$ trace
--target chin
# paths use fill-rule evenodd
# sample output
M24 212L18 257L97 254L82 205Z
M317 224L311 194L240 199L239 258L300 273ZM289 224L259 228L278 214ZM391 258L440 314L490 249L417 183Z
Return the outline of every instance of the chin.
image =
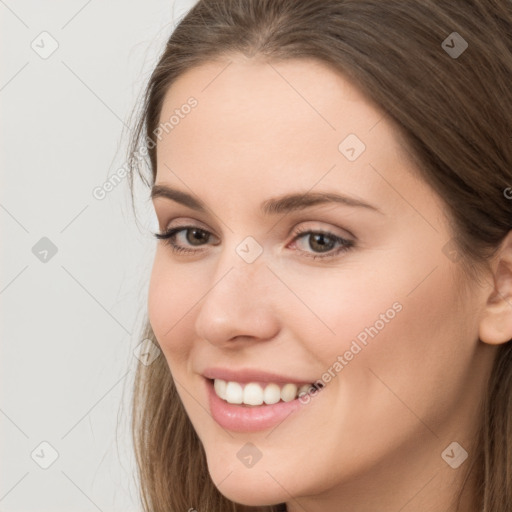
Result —
M272 471L267 472L263 464L259 470L255 466L251 468L238 467L236 468L230 467L228 468L218 460L211 464L208 460L208 466L210 477L221 494L233 502L248 506L265 506L274 505L285 502L289 498L289 494L284 490L287 489L285 482L280 482L281 486L271 475Z
M264 484L247 487L247 482L243 482L244 479L240 479L240 486L238 483L227 485L227 482L223 482L220 489L218 488L219 492L225 496L229 500L242 505L254 507L276 505L285 502L290 496L281 489L283 488L275 489L275 492L269 492L269 490L264 488ZM268 487L268 479L266 483Z

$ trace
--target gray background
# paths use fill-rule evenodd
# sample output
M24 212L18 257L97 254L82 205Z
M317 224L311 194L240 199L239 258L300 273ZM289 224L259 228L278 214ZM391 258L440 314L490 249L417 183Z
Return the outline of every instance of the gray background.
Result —
M133 354L140 342L140 327L145 313L147 288L155 244L151 236L152 210L146 191L138 187L138 225L133 214L126 179L100 201L91 192L125 163L129 116L174 25L195 1L53 0L0 0L0 43L2 62L0 73L0 98L2 126L0 205L1 247L0 284L1 321L0 456L0 511L140 511L129 428L131 387L138 358Z

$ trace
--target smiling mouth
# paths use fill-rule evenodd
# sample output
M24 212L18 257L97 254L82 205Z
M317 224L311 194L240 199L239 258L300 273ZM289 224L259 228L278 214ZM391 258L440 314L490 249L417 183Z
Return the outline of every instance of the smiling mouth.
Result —
M288 402L320 390L324 387L322 383L318 382L299 386L293 383L286 383L282 384L272 383L260 383L256 382L242 383L234 381L227 381L220 379L207 379L212 382L215 393L219 398L226 402L231 404L251 407L266 405L272 405L281 402Z

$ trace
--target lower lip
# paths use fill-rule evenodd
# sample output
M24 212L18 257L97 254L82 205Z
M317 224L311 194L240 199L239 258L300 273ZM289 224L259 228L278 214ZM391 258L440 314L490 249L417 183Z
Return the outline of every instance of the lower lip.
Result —
M251 432L260 431L274 427L283 421L290 415L295 412L304 405L297 398L289 402L279 402L275 404L267 405L246 407L242 405L230 404L218 397L214 390L213 381L206 379L206 384L208 391L209 404L212 417L224 429L237 432Z

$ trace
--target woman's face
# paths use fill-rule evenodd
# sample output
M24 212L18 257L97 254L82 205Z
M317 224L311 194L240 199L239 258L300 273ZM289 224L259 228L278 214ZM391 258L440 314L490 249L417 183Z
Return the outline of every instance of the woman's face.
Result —
M418 477L417 487L404 492L404 503L435 474L457 475L440 454L454 441L468 449L475 421L475 398L480 392L489 355L477 335L482 288L470 282L462 288L463 275L453 251L443 203L422 180L415 176L387 118L341 75L310 59L269 64L238 58L203 65L182 75L169 90L161 112L154 199L160 232L182 227L170 240L159 240L151 278L148 307L151 325L175 380L180 397L205 450L212 480L229 499L248 504L265 504L298 499L301 504L333 498L341 488L347 501L368 478L377 487L387 473L395 483ZM295 387L317 381L324 383L322 390L293 401ZM286 401L250 406L236 401L278 401L281 390ZM218 397L212 387L216 376L219 393L229 400ZM174 253L169 241L184 250Z

